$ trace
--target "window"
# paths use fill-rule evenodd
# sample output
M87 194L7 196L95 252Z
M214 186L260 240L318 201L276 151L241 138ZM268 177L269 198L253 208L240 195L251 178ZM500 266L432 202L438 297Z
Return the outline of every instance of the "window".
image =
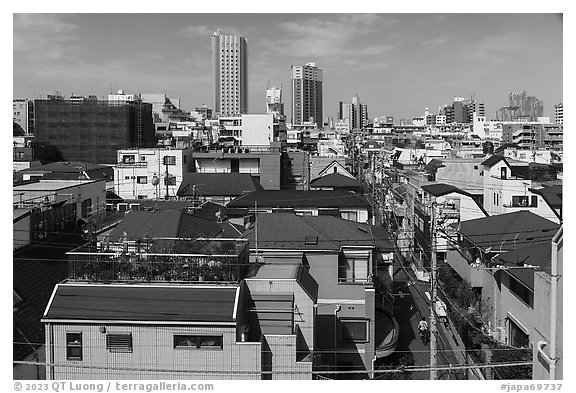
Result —
M174 156L164 156L163 163L165 165L176 165L176 157Z
M363 283L367 282L368 278L368 261L367 257L359 258L347 257L343 255L339 257L339 282L354 283Z
M87 200L82 201L81 209L81 217L84 218L85 218L91 215L92 211L92 207L91 198L85 199Z
M176 184L176 177L174 176L169 176L169 177L164 179L164 185L169 185L175 186Z
M359 320L350 320L343 319L341 322L341 342L369 342L369 327L368 320L363 319Z
M524 303L530 307L533 307L533 294L531 290L519 281L513 276L509 275L509 288L512 293L519 299Z
M530 207L538 207L538 197L534 195L535 196L531 196L531 202Z
M140 184L147 184L147 176L137 176L137 183Z
M508 317L508 323L509 327L508 330L509 338L508 336L509 345L515 347L529 347L529 338L527 334L515 323Z
M66 333L66 356L67 360L82 360L82 333Z
M207 349L222 349L223 345L223 341L222 336L196 335L174 335L174 348Z
M106 348L109 352L114 353L132 353L133 349L132 334L106 334Z
M528 196L512 196L512 206L515 207L528 207Z
M341 218L348 220L357 222L358 220L358 212L354 211L343 211L339 214L341 214Z
M124 155L122 158L122 163L127 164L133 164L135 161L135 156L133 155Z

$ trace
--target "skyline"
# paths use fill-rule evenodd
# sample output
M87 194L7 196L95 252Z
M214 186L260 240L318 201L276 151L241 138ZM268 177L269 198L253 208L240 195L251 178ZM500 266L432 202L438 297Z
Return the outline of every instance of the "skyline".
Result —
M14 63L13 98L29 98L58 91L67 96L72 94L104 96L120 88L127 93L164 93L171 98L179 98L185 111L204 104L213 107L210 46L213 31L246 37L248 50L249 113L265 113L266 86L282 86L286 113L290 117L290 66L314 62L323 70L324 117L336 117L338 101L350 102L355 93L367 105L370 120L378 116L394 116L395 121L422 115L426 107L436 114L439 106L450 104L455 96L474 97L485 104L487 119L495 118L496 109L508 105L508 94L522 90L544 102L544 116L554 117L554 104L563 101L562 60L562 15L558 14L14 14L13 47Z

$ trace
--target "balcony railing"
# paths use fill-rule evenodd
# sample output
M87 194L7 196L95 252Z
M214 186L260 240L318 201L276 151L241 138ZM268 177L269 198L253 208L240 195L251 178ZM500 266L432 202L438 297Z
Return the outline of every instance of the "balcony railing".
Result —
M126 161L124 162L120 162L115 166L122 168L146 168L148 164L144 161Z
M149 239L131 243L121 242L109 244L101 244L100 250L84 246L69 252L69 278L76 281L103 282L235 282L255 274L258 266L249 264L247 240L224 239Z

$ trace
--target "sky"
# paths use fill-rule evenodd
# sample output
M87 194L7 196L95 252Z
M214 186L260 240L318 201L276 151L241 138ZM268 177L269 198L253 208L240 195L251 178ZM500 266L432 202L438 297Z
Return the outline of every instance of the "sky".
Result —
M323 70L324 117L336 116L338 101L350 102L355 94L368 108L369 117L394 116L395 120L423 115L425 108L437 114L439 106L450 104L455 96L474 97L485 104L487 119L495 118L496 109L507 105L510 92L524 91L544 101L544 116L554 117L554 103L563 102L563 20L561 14L547 13L515 14L441 14L369 13L309 14L210 14L128 14L44 14L14 13L13 18L13 98L31 98L54 93L104 96L120 88L127 93L165 93L168 97L181 99L181 109L190 110L203 104L213 107L210 43L214 31L246 37L248 43L249 113L264 113L266 86L282 86L286 112L290 116L290 66L314 62Z

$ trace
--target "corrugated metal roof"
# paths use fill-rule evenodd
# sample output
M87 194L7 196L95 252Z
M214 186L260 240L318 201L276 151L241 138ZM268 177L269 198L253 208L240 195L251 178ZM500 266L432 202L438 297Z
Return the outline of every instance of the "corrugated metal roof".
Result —
M82 285L60 284L55 288L53 299L44 317L46 319L92 320L103 321L172 322L235 322L233 318L237 286L205 287L191 285L187 287L182 286L128 285L100 285L92 284Z

